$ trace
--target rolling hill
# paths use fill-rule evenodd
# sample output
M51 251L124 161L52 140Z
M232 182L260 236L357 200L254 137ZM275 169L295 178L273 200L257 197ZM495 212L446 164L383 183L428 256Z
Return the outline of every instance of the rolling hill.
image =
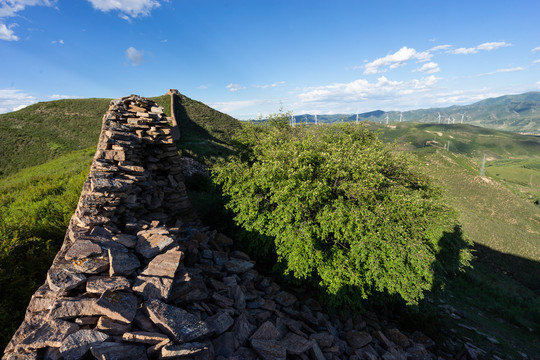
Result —
M462 119L464 124L469 124L512 132L540 134L540 92L529 92L524 94L510 95L487 99L468 105L439 108L421 109L402 112L402 120L406 122L439 123L439 113L441 117L441 123L461 123ZM400 121L400 112L376 110L371 112L357 114L360 121L368 120L379 123L386 123L386 118L388 114L388 123L393 124ZM351 122L356 120L356 114L335 114L331 115L317 115L317 121L327 123L342 121ZM296 123L315 123L315 116L308 114L295 115Z

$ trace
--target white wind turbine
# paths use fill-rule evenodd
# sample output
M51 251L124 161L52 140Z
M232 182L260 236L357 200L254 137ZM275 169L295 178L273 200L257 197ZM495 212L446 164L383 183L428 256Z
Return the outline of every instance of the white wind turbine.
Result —
M388 112L387 114L386 112L386 124L390 123L389 122Z
M356 124L360 123L359 122L359 115L357 112L356 117Z
M319 124L318 123L317 114L315 114L315 125Z
M400 112L400 113L400 118L399 122L402 122L402 117L403 119L402 112Z
M463 124L463 120L464 120L465 113L462 113L461 116L462 116L461 119L461 124Z
M439 125L441 122L441 115L439 112L438 115Z

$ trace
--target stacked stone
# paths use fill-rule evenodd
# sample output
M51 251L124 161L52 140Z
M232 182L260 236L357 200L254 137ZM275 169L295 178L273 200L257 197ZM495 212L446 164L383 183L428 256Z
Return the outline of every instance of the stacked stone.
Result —
M231 250L232 240L223 235L189 222L189 204L178 165L180 160L170 135L170 128L161 108L151 101L137 96L114 100L105 116L97 152L63 245L47 275L47 281L32 297L23 323L6 349L3 359L266 359L436 359L427 349L435 344L420 333L406 335L392 326L383 327L373 314L365 318L356 317L344 323L326 314L316 300L303 298L303 301L254 269L254 264L245 253Z

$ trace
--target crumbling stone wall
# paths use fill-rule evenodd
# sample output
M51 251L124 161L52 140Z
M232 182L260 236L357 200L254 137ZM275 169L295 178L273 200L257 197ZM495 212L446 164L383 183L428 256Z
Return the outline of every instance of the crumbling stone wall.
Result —
M305 294L301 297L283 289L269 278L258 274L248 256L240 251L231 251L232 239L197 224L192 214L181 174L180 159L171 135L171 128L161 108L152 101L133 95L112 102L105 116L97 151L76 211L72 218L62 247L47 274L47 280L32 297L24 321L5 350L3 359L223 359L431 359L435 358L427 349L435 344L421 333L405 334L389 324L384 327L374 313L348 319L345 323L327 314L319 303Z

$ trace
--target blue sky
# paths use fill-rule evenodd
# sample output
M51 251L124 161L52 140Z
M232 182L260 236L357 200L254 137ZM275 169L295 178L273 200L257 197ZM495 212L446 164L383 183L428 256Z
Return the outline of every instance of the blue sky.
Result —
M176 88L185 95L241 119L252 118L278 111L280 107L298 114L356 113L377 110L403 110L471 103L489 97L540 90L540 2L536 0L524 1L313 1L141 0L0 0L0 112L8 112L39 101L81 97L122 97L133 93L149 97L163 94L170 88Z

